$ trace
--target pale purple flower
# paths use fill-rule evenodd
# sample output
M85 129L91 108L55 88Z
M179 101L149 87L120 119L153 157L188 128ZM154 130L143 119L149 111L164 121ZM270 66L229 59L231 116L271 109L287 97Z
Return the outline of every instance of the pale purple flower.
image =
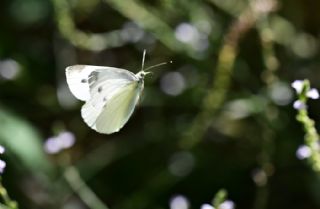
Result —
M5 150L5 149L1 144L0 146L0 154L4 154Z
M318 99L319 97L319 93L317 89L313 88L309 90L306 95L308 95L306 96L312 99Z
M294 80L296 81L292 82L291 87L295 89L297 93L301 93L303 89L303 82L304 84L303 80Z
M211 205L206 203L206 204L201 205L201 209L216 209Z
M6 162L0 159L0 173L3 173L6 166Z
M55 154L65 149L69 148L73 146L75 142L75 137L73 133L66 131L62 132L56 136L50 137L45 141L44 145L44 149L47 153L51 154Z
M59 152L60 152L61 148L61 146L57 142L56 137L51 137L47 139L44 144L44 149L47 153L51 154L55 154Z
M306 104L300 101L301 100L296 100L293 105L294 109L301 110L302 109L306 109Z
M234 209L235 207L235 206L234 202L230 200L228 200L224 201L224 202L220 204L219 208L222 209Z
M170 202L170 209L188 209L189 207L189 202L186 197L182 196L183 195L180 195L173 197Z
M61 132L56 138L56 139L60 145L61 147L61 148L65 149L69 148L73 146L75 142L75 137L73 133L66 131L65 132Z
M304 159L305 159L311 156L311 150L308 146L304 145L300 145L296 152L296 154L297 158L301 160Z

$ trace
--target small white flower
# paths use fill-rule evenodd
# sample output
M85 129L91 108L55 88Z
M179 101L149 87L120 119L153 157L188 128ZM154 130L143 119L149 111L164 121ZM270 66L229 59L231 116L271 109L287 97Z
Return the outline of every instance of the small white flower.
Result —
M234 209L235 207L235 206L234 202L230 200L228 200L224 201L224 202L220 204L219 208L222 209Z
M301 160L304 159L305 159L311 156L311 150L308 146L304 145L300 145L296 152L296 154L297 158Z
M319 97L319 93L317 89L313 88L311 89L307 92L307 97L311 98L312 99L318 99Z
M170 202L170 209L188 209L189 207L189 202L186 197L183 196L183 195L180 195L173 197Z
M208 204L203 204L202 206L201 204L201 209L215 209L212 205Z
M294 88L295 89L297 93L301 93L303 88L303 80L296 80L291 84L292 88Z
M3 173L6 166L6 162L0 159L0 173Z
M1 144L0 146L0 154L4 154L5 150L5 149Z
M300 100L296 100L293 105L294 109L301 110L302 109L306 109L306 107L305 103L301 102Z

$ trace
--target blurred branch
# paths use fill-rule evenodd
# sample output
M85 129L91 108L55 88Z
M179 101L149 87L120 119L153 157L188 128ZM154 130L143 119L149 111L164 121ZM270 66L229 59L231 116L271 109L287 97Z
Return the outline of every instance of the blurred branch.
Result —
M57 25L61 35L75 46L89 50L100 51L108 48L117 47L124 45L125 43L121 38L120 34L120 30L115 30L110 32L104 33L86 33L78 29L77 29L70 12L70 7L67 0L52 0L53 2L55 15L56 17Z
M263 18L258 22L257 26L260 37L262 48L262 54L264 61L265 66L265 70L263 73L262 77L263 81L267 84L268 88L274 82L278 80L276 75L275 74L279 66L279 62L275 54L274 45L274 35L272 30L270 27L269 20L267 16Z
M277 108L274 105L270 104L266 111L262 112L263 115L259 116L259 114L256 119L259 124L260 124L262 128L261 145L261 149L260 153L258 157L258 161L259 167L254 175L258 175L254 178L257 188L256 195L253 208L258 209L262 209L267 208L267 202L269 194L269 178L274 172L274 168L271 159L274 149L274 130L272 126L275 120L268 117L268 112L272 111L273 108Z
M192 148L194 146L201 140L205 132L210 125L213 117L216 112L222 105L225 99L229 86L235 60L238 53L238 46L240 38L244 35L255 25L256 21L266 14L272 11L275 7L273 6L268 9L270 10L261 10L255 9L255 6L263 1L263 0L256 0L254 5L249 5L248 7L231 26L228 32L225 37L225 41L219 54L217 67L215 75L213 79L213 83L202 103L201 112L196 116L188 133L186 138L181 141L181 146L186 149ZM272 0L264 0L268 2L272 1L274 3Z
M81 199L89 208L94 209L108 209L108 208L95 194L86 184L82 179L76 168L72 166L68 166L70 167L67 167L64 173L64 176L66 180L75 193L78 194Z
M168 25L158 17L149 11L145 5L143 5L137 1L131 0L127 1L115 0L105 0L105 2L118 11L128 18L134 21L147 30L151 32L166 46L173 51L177 51L179 52L185 50L191 50L191 48L188 48L183 44L177 41L172 30L169 25Z
M95 149L88 153L85 157L78 161L77 166L76 166L82 175L83 179L88 180L104 169L109 165L122 158L134 152L138 152L139 149L143 148L147 144L140 144L131 140L125 140L120 138L117 140L109 140Z
M295 42L297 37L304 35L304 33L300 33L295 30L295 25L290 22L283 17L275 13L273 14L269 14L268 17L270 21L269 27L273 34L273 40L275 43L289 47ZM245 8L247 1L229 0L208 0L216 6L235 18L238 17ZM270 6L273 7L271 3L273 0L266 1L262 0L256 0L256 2L261 2L259 7L263 9L265 8L270 9ZM277 8L278 6L277 2L272 10ZM255 2L253 1L251 0L251 2ZM260 25L256 25L259 27ZM276 2L278 1L273 1Z
M141 209L154 207L152 203L157 195L164 193L166 191L180 179L173 176L168 170L169 169L164 168L162 170L149 180L143 185L141 185L141 189L136 191L131 195L127 197L118 205L113 208L118 209L128 209L137 208Z
M228 13L235 17L236 17L240 14L246 9L248 2L245 0L207 0L210 2L216 5L223 10Z
M254 208L258 209L262 209L267 207L267 201L269 194L268 178L273 174L273 166L271 161L271 157L273 153L274 141L274 130L272 125L275 119L269 116L269 111L275 111L276 106L273 104L269 104L268 108L263 113L263 119L258 119L262 127L262 139L261 152L260 154L261 158L259 163L261 175L264 177L261 182L256 182L257 190L255 199ZM276 58L274 47L273 33L271 29L269 24L269 20L268 16L264 16L257 22L257 26L261 42L262 50L262 54L264 61L265 69L262 75L262 79L268 88L272 88L272 85L279 79L275 73L279 66L277 56Z
M115 141L111 140L106 142L98 148L87 155L77 163L77 167L82 175L82 179L88 180L94 176L103 169L112 163L115 163L116 160L121 159L129 154L133 152L140 152L138 151L146 146L145 142L141 144L137 143L137 141L133 142L132 140L126 141L120 139ZM152 177L143 184L141 184L140 189L134 192L134 194L126 196L119 204L114 206L115 209L145 208L150 207L152 202L156 196L162 192L170 187L170 185L174 185L178 180L177 178L173 177L166 167L164 168L156 175Z
M211 26L217 24L217 21L215 15L209 10L208 10L203 2L196 0L191 0L187 1L183 0L180 0L176 1L172 1L175 2L177 4L172 10L172 12L176 12L176 7L178 6L183 8L187 13L188 14L191 21L192 22L196 25L197 23L197 21L204 21L211 24ZM214 32L209 35L215 35L216 31L214 31Z

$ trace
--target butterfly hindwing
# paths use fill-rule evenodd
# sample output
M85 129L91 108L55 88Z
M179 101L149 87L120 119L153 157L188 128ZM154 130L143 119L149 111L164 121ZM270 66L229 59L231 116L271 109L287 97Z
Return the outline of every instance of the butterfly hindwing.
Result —
M87 124L94 129L96 129L95 124L96 121L99 115L103 110L103 109L108 101L123 88L131 83L132 83L132 81L124 79L112 79L108 80L102 80L96 81L96 84L91 86L90 93L91 91L91 97L83 106L81 110L81 113L82 117Z
M107 101L103 110L97 119L96 124L96 129L98 132L110 134L119 131L124 125L128 120L132 114L137 103L139 99L143 86L144 85L137 82L132 82L132 83L124 87L116 94L109 100Z

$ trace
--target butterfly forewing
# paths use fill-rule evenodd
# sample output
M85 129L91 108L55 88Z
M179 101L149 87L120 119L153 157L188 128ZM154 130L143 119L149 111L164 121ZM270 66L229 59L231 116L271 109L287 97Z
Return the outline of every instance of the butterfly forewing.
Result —
M96 84L95 80L96 81L104 79L109 80L114 79L121 78L129 80L133 80L136 79L133 73L130 72L123 69L118 68L98 66L86 65L73 65L75 66L70 66L66 68L66 76L68 85L70 90L74 96L80 100L85 101L89 100L91 98L90 91L90 86Z
M89 75L96 69L94 66L80 65L75 65L66 68L66 79L70 90L74 96L80 100L85 101L89 99L90 99L90 93L88 79Z

